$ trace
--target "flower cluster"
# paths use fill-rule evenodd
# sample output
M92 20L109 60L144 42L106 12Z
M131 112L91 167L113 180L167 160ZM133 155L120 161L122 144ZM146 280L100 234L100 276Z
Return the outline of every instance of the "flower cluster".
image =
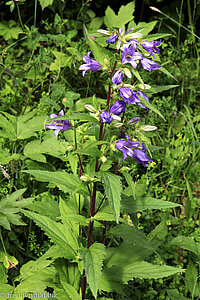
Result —
M122 29L112 31L106 30L98 30L99 33L107 37L106 43L116 45L116 52L119 58L115 66L111 71L107 65L102 66L99 62L90 58L91 52L88 52L87 56L84 56L83 60L86 64L80 65L79 70L83 70L83 77L87 70L94 71L100 70L101 68L109 70L112 87L112 91L111 95L114 95L112 105L107 105L107 108L100 113L100 116L103 123L111 124L113 120L117 120L117 118L122 122L123 122L127 106L132 105L137 105L144 109L149 110L144 104L144 101L141 102L142 98L148 103L149 99L141 89L149 88L151 86L139 84L133 85L125 83L126 76L130 80L135 73L134 70L140 68L149 71L155 70L162 67L150 58L152 57L155 59L160 50L158 49L162 41L150 41L142 39L142 33L138 32L134 32L134 28L130 28L127 32ZM127 135L125 140L125 133L124 136L116 142L116 148L123 153L123 161L129 156L136 159L137 162L147 166L150 160L145 153L146 151L144 144L133 140ZM136 117L128 122L129 125L134 125L139 122L140 118ZM156 126L143 126L142 130L147 131L156 129ZM116 94L120 97L116 101ZM118 118L122 114L121 120Z

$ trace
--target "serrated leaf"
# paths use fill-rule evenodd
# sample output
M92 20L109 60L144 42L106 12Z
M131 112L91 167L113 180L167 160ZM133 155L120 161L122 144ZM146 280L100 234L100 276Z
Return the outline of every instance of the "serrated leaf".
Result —
M128 212L134 212L141 211L149 209L165 209L177 207L181 206L179 204L168 201L165 201L154 198L148 197L141 198L143 197L137 197L137 192L136 194L136 200L133 199L133 197L127 197L126 195L122 194L122 210L124 210Z
M86 273L87 278L87 282L88 282L93 295L96 300L98 289L99 289L100 279L101 278L103 261L105 254L105 248L103 244L97 243L95 243L89 248L80 249L80 254L83 261L83 265Z
M138 80L144 85L143 79L141 77L139 73L136 69L132 68L131 71Z
M113 59L113 57L109 51L100 45L95 42L89 35L87 31L87 29L85 25L84 26L84 32L86 39L89 44L93 54L95 58L100 64L102 66L106 65L105 64L105 58L108 62L109 61Z
M142 104L146 107L150 109L160 116L164 121L166 121L164 117L158 109L153 105L147 101L142 97L139 97Z
M102 171L102 179L105 186L105 193L108 199L109 204L114 216L117 223L118 223L119 219L120 211L121 193L122 190L120 177L116 175L109 173L103 173Z
M157 93L165 91L179 86L180 85L167 85L165 86L151 86L151 89L148 90L148 92L154 94L152 93Z
M143 39L147 39L149 41L155 40L163 38L170 36L171 36L171 34L165 33L158 33L156 34L152 34L145 36L143 36Z
M85 113L73 113L69 114L64 115L66 116L55 118L55 120L72 120L87 121L85 122L89 121L95 124L99 124L99 121L97 119L90 115Z
M177 80L168 70L163 67L159 67L161 68L158 68L158 71L164 72L163 73L177 81Z
M60 223L58 223L45 216L42 216L38 214L31 212L23 210L21 211L28 217L34 220L35 223L43 230L44 230L47 235L56 245L60 247L63 252L63 253L67 259L75 259L76 256L75 251L70 244L70 240L66 232L64 225Z
M147 34L152 31L157 23L157 21L153 21L148 23L144 22L140 22L138 23L136 28L134 28L138 31L136 32L140 32L144 35L148 35ZM144 27L142 28L138 30L138 27Z
M43 11L44 9L45 8L53 4L53 0L39 0L40 4L42 8Z
M124 176L128 185L129 186L133 196L134 200L136 199L136 192L135 181L134 183L133 179L130 174L126 172L122 172L122 173Z
M122 5L119 10L117 16L114 12L108 5L108 8L106 10L104 20L105 25L110 28L116 27L125 29L125 25L129 22L134 19L133 12L134 14L135 6L135 1L132 1L126 5Z
M170 242L170 245L180 246L184 249L185 249L194 253L198 256L200 256L200 242L196 242L193 238L184 236L179 236L175 238Z
M82 299L80 295L80 293L79 295L75 288L66 282L61 280L61 283L65 291L68 295L70 298L70 300L80 300Z
M193 296L194 297L198 297L200 294L200 283L198 281L198 277L199 279L197 268L192 260L190 260L188 264L187 269L185 275L185 279L186 285L190 292Z

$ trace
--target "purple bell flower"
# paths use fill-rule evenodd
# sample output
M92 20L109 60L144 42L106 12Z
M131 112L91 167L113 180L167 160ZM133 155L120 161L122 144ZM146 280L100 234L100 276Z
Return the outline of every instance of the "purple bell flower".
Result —
M138 96L143 98L147 101L149 102L149 99L148 98L143 92L139 91L137 93ZM147 110L148 110L148 108L142 104L140 103L138 103L139 106Z
M159 53L160 49L157 47L161 44L161 40L157 42L155 41L143 41L141 44L144 49L149 52L150 56L152 55L155 59L155 54L153 53Z
M140 102L140 100L137 96L137 93L132 91L132 90L127 87L122 87L119 89L119 93L122 98L125 102L125 103L132 104L137 104L135 103Z
M82 64L79 68L79 70L83 70L83 76L84 76L87 70L93 71L97 71L102 67L99 63L99 62L90 58L90 55L91 51L87 53L87 55L88 56L84 55L83 60L86 64Z
M123 72L119 70L113 75L112 80L112 82L117 85L119 85L123 80Z
M126 44L121 48L123 50L121 54L122 64L125 64L130 63L135 70L137 66L136 60L142 59L143 57L141 53L137 52L135 52L137 45L136 41L135 43L131 42L132 43L127 44L129 46L130 44L130 47L127 48L126 46Z
M146 71L157 70L155 69L162 67L155 62L150 60L151 59L143 58L141 61L141 62L143 69L148 70Z
M102 111L100 115L101 119L102 119L103 123L107 123L110 124L111 123L113 119L109 112L103 111Z
M118 35L119 34L115 33L114 34L110 36L108 40L106 40L107 45L109 43L114 44L116 41L118 37Z
M140 117L136 117L132 119L129 121L129 124L133 124L131 125L138 123L140 119Z
M71 128L71 125L69 121L67 120L55 120L54 122L46 124L46 127L49 129L55 129L54 133L56 137L57 137L60 130L64 130L63 131L67 130ZM50 117L52 119L59 117L64 116L64 112L62 109L59 113L59 116L55 114L51 114Z
M138 142L132 142L130 138L131 137L125 136L127 137L127 141L123 140L118 140L115 144L117 149L123 153L123 160L122 158L123 162L127 157L128 154L130 157L134 157L133 156L134 151L130 148L135 148L139 146L141 144Z
M145 153L146 149L145 148L141 149L134 149L133 154L132 158L133 156L136 160L138 164L139 163L143 164L143 166L148 166L148 162L153 160L149 159ZM145 150L142 150L144 149L145 149Z
M112 113L118 116L123 112L125 112L126 103L122 100L118 100L111 106L110 111L110 113Z

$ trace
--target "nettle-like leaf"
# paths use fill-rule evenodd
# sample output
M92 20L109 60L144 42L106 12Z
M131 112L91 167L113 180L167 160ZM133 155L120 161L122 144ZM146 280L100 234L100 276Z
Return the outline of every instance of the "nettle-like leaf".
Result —
M103 261L105 254L105 248L103 244L97 243L95 243L89 248L80 249L80 254L83 261L83 265L86 273L88 283L95 299L96 299L98 290L99 289L100 279L101 278Z
M10 39L18 39L19 34L23 32L21 28L14 20L10 20L9 22L5 23L0 23L0 34L7 42Z
M132 1L126 5L122 5L119 10L117 16L115 13L108 5L108 8L106 10L104 20L105 25L109 28L117 27L118 28L122 28L124 29L126 24L132 20L134 19L133 12L134 14L135 6L135 1Z
M86 39L89 45L96 60L103 66L105 65L105 62L108 62L113 60L113 56L110 52L100 45L95 42L89 35L87 29L84 24L84 31Z
M53 4L53 0L39 0L40 4L42 8L43 11L44 9L45 8Z
M170 208L179 207L182 205L168 201L165 201L154 198L148 197L137 197L137 192L136 194L136 199L135 199L132 197L127 197L126 195L122 194L122 210L129 212L129 213L134 212L141 211L149 209L165 209Z
M106 268L105 267L102 273L102 277L100 286L102 290L109 292L119 290L119 286L123 284L127 284L129 280L132 280L133 278L150 279L154 279L166 277L182 272L184 270L177 268L165 265L154 265L150 263L143 261L139 262L137 262L130 264L124 264L120 266L114 266L108 269Z
M148 108L152 110L157 114L165 121L165 118L164 117L158 109L153 105L144 99L145 98L139 97L141 101L142 104Z
M20 199L22 195L26 190L27 189L20 189L10 195L8 195L4 198L0 200L0 225L7 229L7 230L11 230L10 223L14 224L15 225L27 225L27 224L23 222L20 215L18 214L21 210L21 208L25 207L29 204L34 200L30 198L26 199Z
M152 94L154 93L158 93L174 88L178 87L180 85L167 85L163 86L159 85L161 86L152 86L150 87L152 88L147 91Z
M52 241L58 246L59 246L62 251L65 258L70 259L75 259L76 256L75 251L78 249L74 248L75 244L74 242L74 238L72 239L68 234L68 228L66 228L63 224L56 222L49 218L35 213L23 210L23 213L28 217L34 220L34 221L41 229L45 231L45 232Z
M194 253L199 257L200 257L200 242L196 242L192 237L180 236L179 236L175 238L170 242L170 245L179 246L180 246L184 249L185 249Z
M102 178L105 188L105 193L107 197L109 204L114 216L117 223L118 223L119 219L120 211L121 193L122 192L121 179L120 177L111 173L105 172L101 172Z
M68 172L57 171L53 172L40 170L27 170L22 172L32 175L38 180L42 182L48 182L53 185L57 187L65 192L76 192L84 195L88 195L89 193L87 189L83 184L80 179L78 179L75 175L71 174L66 173Z
M185 277L186 285L190 292L193 296L194 297L198 297L200 294L200 286L198 270L195 264L191 259L188 264L187 269L185 275Z
M44 126L44 122L47 117L45 116L35 116L36 112L37 111L33 111L23 115L16 117L5 112L1 112L0 117L0 136L7 138L12 141L14 141L18 139L26 139L36 135L36 132L41 130Z

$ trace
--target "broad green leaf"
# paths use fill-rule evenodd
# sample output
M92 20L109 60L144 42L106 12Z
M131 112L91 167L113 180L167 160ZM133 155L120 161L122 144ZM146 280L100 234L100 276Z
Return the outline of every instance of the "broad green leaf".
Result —
M144 35L148 35L147 34L152 31L157 23L157 21L153 21L148 23L144 22L140 22L138 23L136 28L134 28L138 31L136 32L140 32ZM145 27L140 29L138 30L137 28L139 27Z
M124 176L129 187L130 187L134 200L136 199L136 192L135 181L134 183L133 179L130 174L126 172L122 172L122 173Z
M18 39L19 34L23 32L20 26L18 26L16 22L12 20L8 20L10 21L5 23L0 23L0 34L7 42L10 39Z
M138 71L133 68L132 67L131 71L138 80L144 85L143 79L141 77Z
M9 295L7 294L11 295L14 291L14 287L8 284L4 284L0 283L0 294L3 293L5 293L5 295ZM3 297L4 299L4 296Z
M95 243L89 248L80 249L80 254L83 261L83 265L86 273L87 278L87 282L88 282L93 295L96 300L98 289L99 289L100 279L101 278L103 261L105 254L105 248L103 244L97 243Z
M71 242L66 232L65 226L63 224L59 223L56 222L47 217L31 212L23 210L23 213L28 217L34 220L34 221L41 229L45 231L45 232L48 236L56 245L60 247L63 252L63 253L67 259L75 259L76 255L75 254L75 250L77 249L73 249L71 245L70 247L70 242Z
M87 29L84 24L84 31L86 39L89 44L93 54L95 58L100 64L102 66L106 65L105 64L105 60L109 61L108 62L113 59L113 57L110 52L100 45L95 42L88 34Z
M134 19L133 12L134 14L135 6L135 1L132 1L126 5L122 5L119 10L117 16L115 13L112 9L108 6L105 13L104 22L107 27L112 28L114 27L121 28L125 29L125 25L129 22Z
M158 71L160 71L170 77L177 81L177 79L166 69L162 66L163 67L158 68Z
M79 149L72 152L75 154L81 154L91 156L95 158L95 157L99 157L100 155L100 151L98 149L94 148L88 148L90 149L85 148L83 149Z
M117 223L118 223L120 212L121 190L122 191L121 181L119 176L109 173L106 172L106 173L101 172L102 176L102 178L105 188L105 192L108 199L109 204L114 216Z
M157 93L165 91L179 86L180 85L168 85L164 86L151 86L151 89L147 91L149 92L153 94L153 93Z
M196 267L194 262L191 259L188 264L187 269L185 275L185 279L186 285L190 292L193 297L198 297L200 294L200 284L199 280L198 271L197 267Z
M52 172L40 170L27 170L22 172L30 174L34 176L35 176L36 179L43 182L49 182L54 185L65 191L65 192L74 191L82 193L86 195L88 195L88 191L82 184L82 183L75 175L66 173L67 172L58 171Z
M198 256L200 257L200 242L196 242L193 238L184 236L179 236L175 238L170 242L170 245L179 246L180 246L184 249L185 249L194 253Z
M165 118L164 117L156 107L144 99L145 98L139 97L141 101L142 104L156 113L165 121Z
M149 41L155 40L163 38L170 36L171 36L171 34L165 33L158 33L156 34L152 34L145 36L143 36L143 39L147 39Z
M168 201L165 201L154 198L148 197L141 198L143 197L137 197L137 192L136 194L136 200L133 199L133 197L127 197L126 195L122 194L122 210L124 210L128 212L133 212L142 211L148 209L164 209L177 207L181 206L179 204Z
M80 293L79 295L75 288L66 282L65 281L61 281L61 283L66 293L67 293L71 300L80 300L82 299L80 295Z
M183 300L189 300L189 298L185 298L178 290L179 289L168 289L166 290L168 295L170 298L170 300L178 300L176 299Z
M43 11L44 9L45 8L53 4L53 0L39 0L40 4L42 8Z
M113 267L109 269L105 268L103 271L102 276L102 281L110 281L110 282L112 286L112 281L127 284L129 280L131 280L134 278L150 279L152 278L154 279L166 277L179 273L183 272L185 270L165 265L154 265L150 263L143 261L140 262L136 262L131 264L125 264L122 266L113 266Z

